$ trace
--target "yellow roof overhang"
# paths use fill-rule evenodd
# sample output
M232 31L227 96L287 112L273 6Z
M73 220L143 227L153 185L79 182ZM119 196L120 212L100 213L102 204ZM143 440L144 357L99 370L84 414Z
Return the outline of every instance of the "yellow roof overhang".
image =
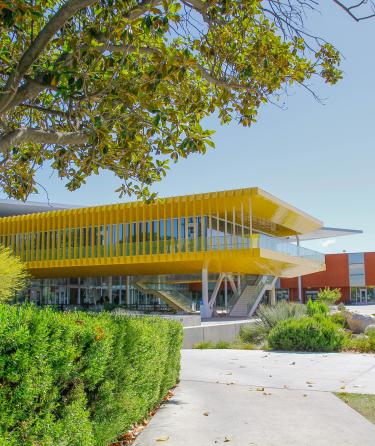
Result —
M206 215L218 216L223 219L226 215L229 222L234 221L239 224L243 222L245 226L249 226L252 220L253 229L279 237L293 236L312 232L322 227L322 222L259 188L248 188L182 196L158 199L153 203L137 202L121 203L90 207L61 210L18 216L0 218L3 225L29 221L33 223L42 220L48 222L46 227L51 228L55 226L53 215L62 218L62 227L66 227L68 219L72 216L72 222L79 221L81 216L91 214L105 215L107 223L124 223L123 217L120 217L122 208L129 215L130 221L152 220L162 218L171 218Z

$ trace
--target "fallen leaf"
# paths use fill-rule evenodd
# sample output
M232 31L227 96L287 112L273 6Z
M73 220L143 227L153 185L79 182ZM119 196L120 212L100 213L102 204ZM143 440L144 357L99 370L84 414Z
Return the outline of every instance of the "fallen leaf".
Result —
M225 437L224 442L230 442L231 440L229 437Z
M257 387L256 390L262 392L265 390L264 387Z
M209 412L204 412L203 414L204 416L208 416L209 414Z
M164 437L160 437L155 440L158 442L163 442L168 441L170 437L168 436L162 436Z

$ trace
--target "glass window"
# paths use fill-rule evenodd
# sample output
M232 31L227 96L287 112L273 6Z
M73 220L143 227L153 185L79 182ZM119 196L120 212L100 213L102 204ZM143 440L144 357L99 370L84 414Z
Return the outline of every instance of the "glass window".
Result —
M349 264L362 263L363 265L364 261L364 253L349 253L348 256L349 260Z
M81 229L82 237L82 256L84 257L86 256L86 252L87 236L87 230L85 227Z
M146 244L144 253L146 254L150 254L150 250L151 232L151 224L148 220L146 223L145 221L145 232L146 232L145 236L146 240Z
M136 250L136 232L137 226L135 222L133 222L132 225L131 231L132 231L131 235L132 243L132 250L131 255L135 255L137 251Z
M144 227L143 222L139 222L138 225L138 243L139 241L138 250L138 255L144 254Z
M159 225L159 231L160 249L160 253L164 253L165 252L164 241L164 220L160 220Z
M112 255L115 256L117 255L116 252L117 245L116 247L117 241L117 226L118 225L114 224L112 226L112 241L111 239L112 247Z
M357 287L365 286L365 275L363 274L357 274L355 275L350 275L350 286Z
M171 239L171 219L166 219L166 239L169 240Z

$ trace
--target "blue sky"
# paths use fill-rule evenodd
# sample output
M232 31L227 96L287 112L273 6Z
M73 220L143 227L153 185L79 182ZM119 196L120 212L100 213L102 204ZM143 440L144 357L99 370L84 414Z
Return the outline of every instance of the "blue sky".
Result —
M216 148L203 156L193 156L172 166L168 176L153 188L161 196L166 196L253 186L259 186L322 220L328 226L362 229L364 234L334 240L311 242L305 245L324 252L361 251L375 251L375 143L374 139L375 119L374 109L375 97L374 89L375 59L373 48L375 40L375 19L357 24L329 2L324 0L323 15L315 14L309 27L316 30L339 48L345 57L343 62L344 78L337 86L328 88L320 83L315 83L315 89L325 100L325 105L318 104L306 91L297 90L288 98L286 111L269 104L261 110L258 122L251 128L242 128L234 123L223 128L215 118L208 120L207 126L216 130L215 138ZM51 202L89 205L120 201L114 190L120 185L110 174L103 174L93 178L80 190L73 193L68 192L56 175L50 177L51 172L47 169L39 173L39 180L48 191ZM29 197L35 201L45 201L46 195L41 191L40 195Z

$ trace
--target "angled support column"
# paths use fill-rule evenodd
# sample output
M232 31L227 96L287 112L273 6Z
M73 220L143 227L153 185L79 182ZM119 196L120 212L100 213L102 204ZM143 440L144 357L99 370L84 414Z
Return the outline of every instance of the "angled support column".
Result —
M221 273L215 285L215 287L211 296L209 300L209 306L211 310L212 311L216 301L217 295L224 277L226 275L223 273Z
M237 294L238 291L233 278L232 274L227 274L227 277L229 281L229 283L234 294Z

